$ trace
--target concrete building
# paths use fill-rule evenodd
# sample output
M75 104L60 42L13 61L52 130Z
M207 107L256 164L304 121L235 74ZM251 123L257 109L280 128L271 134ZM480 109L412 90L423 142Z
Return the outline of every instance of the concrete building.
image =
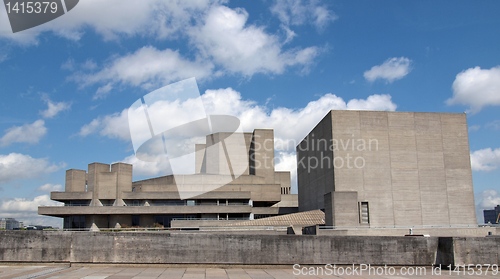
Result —
M494 224L498 224L500 221L499 222L500 216L500 205L497 205L494 209L490 210L483 210L484 222L485 224L489 223Z
M173 175L132 182L132 165L120 163L110 165L98 163L89 164L88 171L71 169L66 172L65 192L51 192L51 199L62 202L66 206L43 206L38 209L39 214L64 218L64 229L87 229L133 227L155 227L198 228L202 226L221 225L239 220L249 220L289 213L297 212L297 195L290 195L290 173L274 171L274 135L273 130L256 129L251 133L243 133L243 145L239 144L232 135L241 134L219 133L206 136L206 144L196 144L195 174L187 175ZM241 170L238 174L235 170Z
M468 130L465 114L361 111L330 111L302 141L297 147L299 211L320 209L325 211L325 225L348 228L377 228L418 227L435 226L439 227L468 226L477 226L474 203L471 168L469 154Z
M0 221L0 229L7 230L12 230L20 228L20 222L16 220L13 218L1 218Z

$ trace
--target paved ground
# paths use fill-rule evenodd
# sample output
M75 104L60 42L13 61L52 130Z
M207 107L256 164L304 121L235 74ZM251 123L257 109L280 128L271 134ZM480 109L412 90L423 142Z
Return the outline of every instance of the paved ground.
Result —
M377 275L369 275L366 270L365 273L356 275L339 275L340 269L336 270L337 276L325 272L333 272L333 270L327 271L317 267L302 269L301 273L310 275L299 275L299 269L287 268L265 268L261 269L249 268L183 268L177 267L173 268L151 267L133 267L117 266L113 267L95 266L70 266L59 265L41 266L11 265L9 266L0 266L0 278L17 278L22 279L37 278L59 278L70 279L74 278L97 279L126 279L130 278L141 279L151 278L194 279L208 278L215 279L229 278L234 279L260 279L317 278L499 278L500 274L491 274L491 269L488 275L484 274L485 270L473 270L474 276L470 276L462 274L454 274L450 275L448 270L441 271L441 275L435 275L430 267L418 270L413 269L414 272L420 275L401 276L402 272L406 272L416 267L409 267L409 269L395 268L387 271L385 274ZM387 272L397 272L391 277ZM345 273L349 269L343 269ZM323 275L321 275L321 270L323 270ZM378 269L379 273L383 270Z

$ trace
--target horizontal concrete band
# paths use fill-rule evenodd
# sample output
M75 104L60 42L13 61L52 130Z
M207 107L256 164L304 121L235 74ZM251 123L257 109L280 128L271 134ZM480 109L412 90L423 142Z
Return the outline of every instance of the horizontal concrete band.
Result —
M500 264L500 237L464 238L412 237L356 236L309 236L287 235L245 235L189 233L148 233L128 232L124 233L92 232L4 231L0 233L0 262L60 262L83 263L107 263L111 264L128 263L144 264L148 263L181 264L219 264L264 265L321 264L421 265L446 264Z

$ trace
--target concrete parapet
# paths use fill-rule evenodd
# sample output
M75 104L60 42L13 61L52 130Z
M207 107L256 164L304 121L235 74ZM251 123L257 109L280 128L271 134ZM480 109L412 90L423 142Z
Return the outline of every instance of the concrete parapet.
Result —
M439 237L393 237L337 236L274 235L214 233L123 232L119 233L103 232L0 231L0 262L38 262L42 263L53 262L125 264L153 264L157 263L174 264L228 264L257 265L330 264L413 265L435 265L439 241ZM500 237L483 237L481 238L447 238L452 243L446 247L453 247L453 255L440 259L453 259L456 264L499 264ZM440 253L449 253L451 249L445 249Z

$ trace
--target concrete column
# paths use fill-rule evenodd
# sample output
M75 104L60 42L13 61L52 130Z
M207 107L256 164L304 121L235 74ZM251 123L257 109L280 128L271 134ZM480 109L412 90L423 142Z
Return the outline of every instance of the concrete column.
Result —
M99 198L99 185L98 178L99 174L105 172L109 173L110 171L110 165L108 164L96 163L92 163L88 165L88 172L87 191L92 192L93 192L93 199L91 203L92 207L98 204L101 204L97 201Z
M123 163L116 163L111 166L111 172L117 174L116 191L116 197L115 206L122 206L125 204L122 199L122 192L132 192L132 177L133 169L132 165Z
M65 192L85 192L86 184L86 170L81 170L71 169L66 171Z
M254 130L250 149L250 174L263 177L265 182L271 184L275 184L274 157L274 134L273 130L261 129L256 129Z

